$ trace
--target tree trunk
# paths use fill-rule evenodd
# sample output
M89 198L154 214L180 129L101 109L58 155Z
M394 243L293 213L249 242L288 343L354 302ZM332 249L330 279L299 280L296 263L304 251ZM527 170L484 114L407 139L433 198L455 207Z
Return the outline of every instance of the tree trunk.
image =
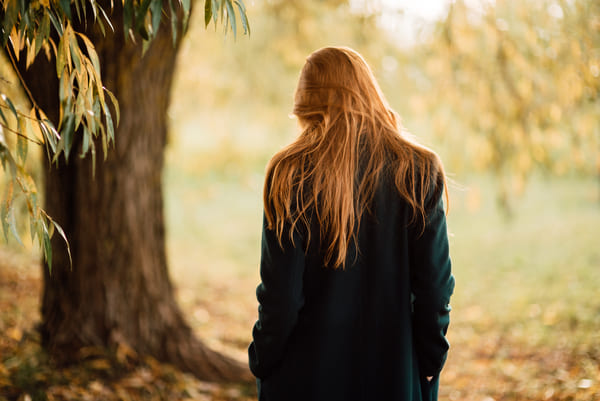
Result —
M203 379L232 381L251 380L249 370L240 363L210 350L193 335L174 299L174 291L167 270L161 175L167 130L167 109L178 47L173 45L170 31L165 25L142 58L141 41L136 45L123 37L121 2L116 1L111 17L115 30L104 36L95 30L87 33L95 45L101 62L103 82L118 98L121 111L121 120L116 132L115 147L111 149L105 162L99 153L93 178L91 157L80 158L75 147L68 165L61 161L58 166L48 166L46 178L46 210L64 229L70 242L73 259L71 270L65 245L56 236L53 240L53 260L51 273L45 266L42 302L42 343L52 355L63 361L73 360L81 349L89 346L110 348L123 343L141 355L151 355L161 361L168 362ZM20 65L20 70L34 98L54 122L58 121L58 86L54 65L41 56L27 71Z

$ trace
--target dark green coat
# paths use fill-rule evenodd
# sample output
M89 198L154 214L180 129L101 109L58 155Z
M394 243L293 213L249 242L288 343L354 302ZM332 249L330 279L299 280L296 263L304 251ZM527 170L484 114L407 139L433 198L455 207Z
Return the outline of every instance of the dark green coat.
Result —
M295 232L294 247L286 234L281 248L273 231L263 226L261 266L261 283L258 287L259 317L253 329L253 341L249 348L250 368L257 378L260 401L383 401L390 400L407 401L436 400L439 374L445 361L449 345L445 337L449 321L449 301L454 285L449 254L445 216L440 187L431 193L431 208L423 234L420 227L410 224L410 213L406 203L399 196L390 180L384 180L374 197L371 214L365 213L360 225L358 255L352 245L349 250L346 268L334 270L323 266L321 253L315 241L311 239L308 251L304 253L305 235ZM312 239L318 234L317 227L312 227ZM431 383L426 381L426 376L435 376Z

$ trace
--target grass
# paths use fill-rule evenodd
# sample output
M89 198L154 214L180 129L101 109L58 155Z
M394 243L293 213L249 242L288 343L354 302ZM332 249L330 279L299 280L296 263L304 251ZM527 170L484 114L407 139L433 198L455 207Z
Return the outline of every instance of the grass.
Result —
M596 295L600 283L600 248L597 240L600 233L600 208L597 181L582 178L533 180L516 205L513 218L507 221L494 208L492 179L479 178L465 180L463 190L453 189L451 196L455 204L448 220L452 233L451 248L457 285L453 301L452 323L449 337L454 346L449 359L444 382L449 399L492 399L521 400L596 399L600 394L600 349L600 298ZM471 379L461 387L460 377Z
M449 217L449 225L452 232L451 245L458 285L454 302L460 308L482 307L496 322L526 320L528 325L543 327L561 324L599 326L600 299L595 294L600 282L600 247L596 244L600 230L600 202L596 197L599 189L594 181L579 179L545 180L534 180L516 207L514 219L507 221L493 209L493 193L490 184L476 179L463 191L454 191L452 197L457 205ZM477 211L466 207L469 191L487 194Z

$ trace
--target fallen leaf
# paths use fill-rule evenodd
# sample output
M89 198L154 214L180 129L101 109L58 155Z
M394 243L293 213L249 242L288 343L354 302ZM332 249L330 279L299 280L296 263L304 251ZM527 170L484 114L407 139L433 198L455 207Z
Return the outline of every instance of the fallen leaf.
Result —
M8 337L16 341L20 341L22 339L23 333L21 329L17 327L11 327L5 331Z
M110 370L112 367L109 361L108 360L99 358L100 359L95 359L87 363L88 366L93 369L100 370Z

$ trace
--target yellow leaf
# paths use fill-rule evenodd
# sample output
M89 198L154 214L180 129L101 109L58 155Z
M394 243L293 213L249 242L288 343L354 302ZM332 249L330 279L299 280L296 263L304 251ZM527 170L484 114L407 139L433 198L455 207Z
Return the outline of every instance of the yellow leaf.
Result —
M19 61L19 57L20 51L23 49L25 42L22 34L21 36L18 30L14 27L10 35L10 39L12 42L14 48L19 51L14 52L15 57L17 61Z
M125 362L129 358L133 359L137 357L137 353L130 347L126 344L122 342L120 342L117 347L116 353L116 357L118 361L122 363Z
M40 129L39 125L37 121L36 111L34 106L30 111L29 115L30 119L27 119L27 128L28 136L32 139L39 139L44 142L44 137Z
M22 339L23 333L21 329L17 327L9 327L11 328L7 329L6 333L8 337L16 341L20 341Z
M81 358L96 357L100 357L104 354L103 353L102 349L97 347L93 347L89 346L91 347L82 347L79 351L79 355Z
M0 363L0 381L1 381L3 376L9 376L9 372L7 368L3 365L5 364Z
M559 105L555 103L552 103L550 107L550 111L549 112L551 119L555 122L559 122L561 119L562 115L562 111Z
M121 380L120 384L125 387L132 388L141 388L146 387L148 383L140 377L134 376Z
M99 393L103 391L105 387L104 386L102 383L97 380L93 380L89 385L89 389L94 392Z
M102 370L110 370L112 367L109 361L105 359L96 359L89 362L88 366L93 369Z

